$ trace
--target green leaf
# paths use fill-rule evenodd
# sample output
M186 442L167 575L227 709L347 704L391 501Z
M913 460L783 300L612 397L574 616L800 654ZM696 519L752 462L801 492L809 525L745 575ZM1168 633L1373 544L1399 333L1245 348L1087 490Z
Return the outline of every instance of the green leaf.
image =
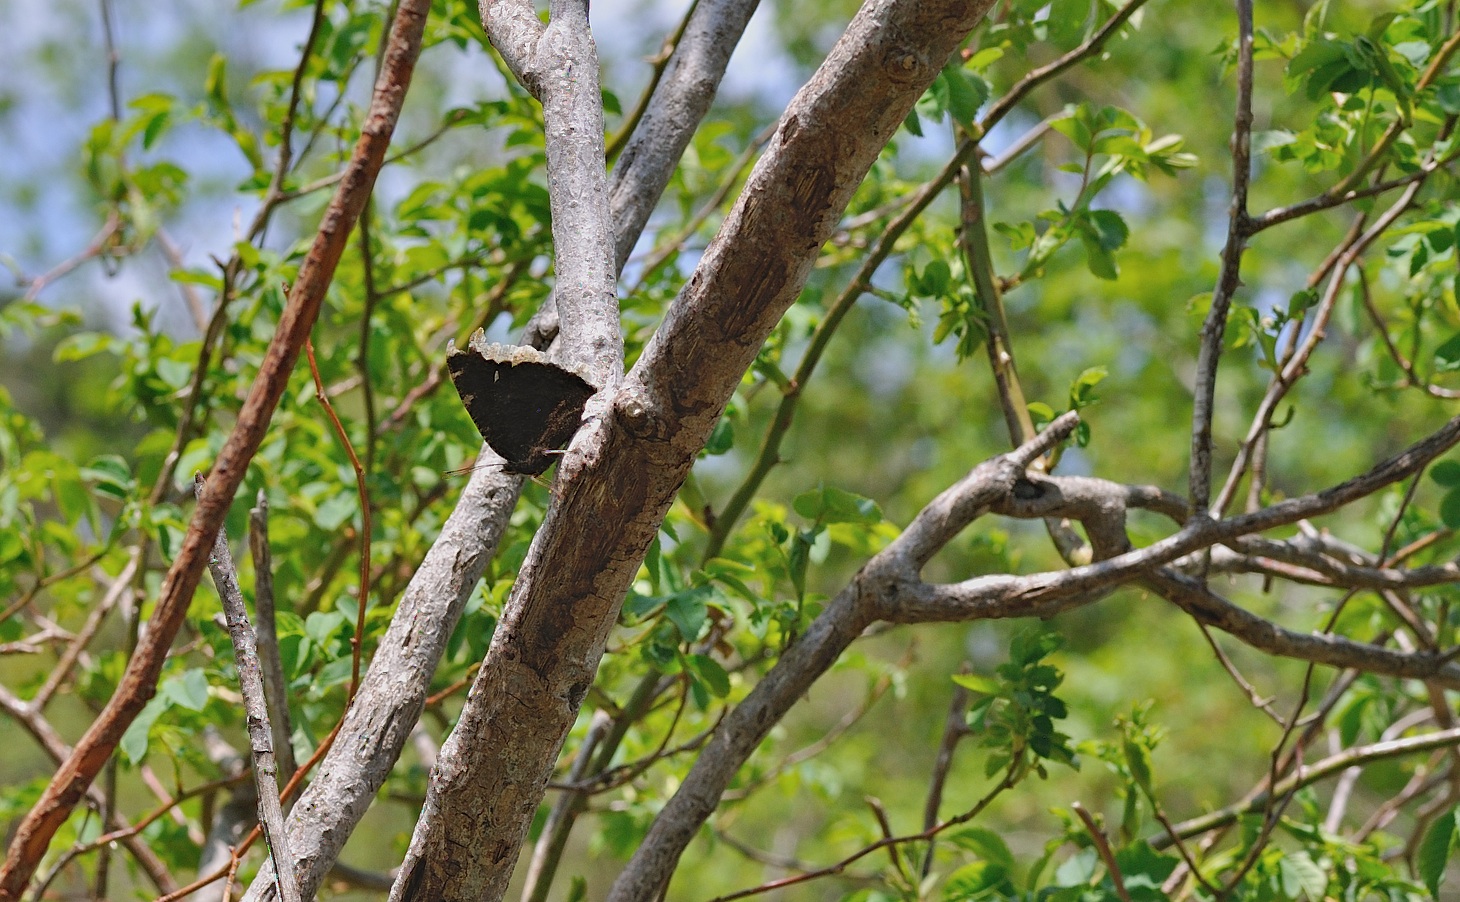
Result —
M965 63L966 67L975 71L983 71L995 62L1004 56L1004 48L998 46L980 47Z
M1319 293L1314 289L1305 289L1296 292L1291 296L1287 306L1287 314L1289 318L1295 317L1302 312L1314 306L1319 301Z
M1094 393L1094 389L1108 374L1108 368L1101 366L1084 369L1071 385L1069 392L1071 407L1077 410L1089 405L1099 399Z
M1163 883L1174 871L1181 861L1177 856L1158 853L1146 841L1137 841L1117 851L1115 855L1117 867L1124 876L1127 889L1134 900L1163 900L1168 898L1159 890Z
M967 825L945 834L947 840L960 848L975 854L985 861L1002 867L1007 872L1012 872L1015 866L1014 856L1002 838L995 831L979 826Z
M156 371L159 377L172 389L179 390L188 386L193 378L193 365L182 361L164 357L156 360Z
M1060 864L1054 875L1054 885L1062 887L1071 887L1087 884L1095 874L1098 864L1098 854L1094 848L1086 848L1073 855Z
M1434 897L1439 898L1439 887L1443 882L1451 851L1455 844L1457 816L1460 812L1460 808L1451 808L1448 812L1437 818L1426 832L1416 853L1416 872Z
M1051 406L1042 402L1030 402L1026 406L1035 422L1036 427L1040 427L1044 424L1051 422L1055 418L1056 414Z
M313 685L316 690L329 688L334 686L343 685L349 681L352 675L353 663L350 655L347 654L329 661L322 666L315 677Z
M584 902L587 898L587 888L586 879L580 875L574 875L571 879L565 902Z
M172 704L170 699L160 694L150 700L128 727L119 743L119 748L131 764L139 764L144 758L148 748L150 732L153 725Z
M1132 777L1140 788L1148 795L1153 794L1153 783L1150 750L1143 745L1127 738L1122 743L1122 749L1127 766L1131 773Z
M996 887L1007 879L1009 871L1004 867L985 860L960 867L949 876L944 884L942 898L945 902L960 902L974 898L979 894Z
M110 336L98 333L78 333L66 337L57 344L52 358L59 363L81 360L91 356L114 350L115 340Z
M1439 506L1439 516L1446 527L1453 529L1460 528L1460 486L1452 489L1443 497Z
M734 424L728 417L722 416L715 424L703 450L704 454L708 456L714 456L724 454L733 448L735 436Z
M1261 153L1272 153L1279 148L1293 144L1297 139L1297 135L1288 130L1278 129L1279 130L1258 131L1253 133L1251 141L1252 153L1255 155Z
M179 675L168 678L160 685L159 694L169 699L178 706L194 711L201 711L208 701L208 686L205 674L201 669L193 668Z
M1296 899L1305 897L1312 902L1319 902L1324 899L1328 883L1326 873L1311 857L1307 852L1302 850L1283 855L1279 863L1279 872L1283 890L1287 898Z
M1429 471L1430 478L1439 485L1450 487L1460 485L1460 461L1450 460L1443 460L1434 464Z
M1038 235L1033 223L1027 221L1014 224L997 221L993 223L993 230L1005 237L1009 242L1012 250L1021 250L1030 246L1037 240Z
M702 680L691 676L688 685L690 697L698 711L704 711L708 709L710 702L710 694Z
M597 816L598 822L601 826L599 836L610 853L625 860L640 846L647 830L647 823L642 820L642 812L609 810Z
M335 633L348 622L345 616L337 611L315 611L308 615L305 621L305 634L313 641L320 646L327 649L331 646Z
M956 684L974 692L986 695L996 695L999 691L999 683L991 678L975 674L954 674L951 678Z
M909 132L915 136L920 137L924 136L918 114L915 108L910 110L904 120L903 125Z
M691 666L704 682L711 692L718 698L724 698L729 695L730 687L729 675L719 663L707 655L697 654L688 657Z
M1077 220L1078 234L1086 253L1087 265L1093 275L1104 280L1114 280L1119 276L1113 253L1125 244L1129 235L1129 229L1120 215L1110 210L1091 210Z
M1437 348L1434 353L1437 372L1448 372L1460 370L1460 333L1456 333Z
M1088 123L1088 108L1082 105L1078 107L1072 107L1068 109L1068 115L1055 120L1050 124L1053 129L1069 138L1079 150L1088 152L1093 138Z
M224 113L231 113L231 105L227 94L226 59L221 53L215 53L210 57L205 77L204 88L205 93L217 112Z
M1047 21L1048 34L1051 42L1062 50L1069 49L1079 43L1085 32L1091 6L1086 0L1053 0Z
M951 271L947 262L941 259L934 259L916 277L915 284L919 295L925 297L943 297L949 293L952 283Z
M788 573L796 593L797 600L804 598L806 591L805 581L810 559L810 552L815 539L815 532L799 529L791 539L791 546L787 555L787 563Z
M675 594L669 597L665 605L665 614L676 627L684 641L691 642L696 640L707 618L707 609L706 602L713 593L713 588L706 585Z
M792 503L797 513L809 520L822 524L845 523L875 524L884 520L881 510L874 500L840 489L822 484L815 489L799 494Z
M118 500L125 500L135 487L127 462L120 455L109 454L95 457L79 472L82 478L92 483L96 491Z
M948 65L939 76L946 80L948 89L948 111L957 123L970 129L976 121L979 109L988 98L990 91L989 85L981 78L956 65Z
M353 517L358 510L358 496L352 492L342 492L327 499L315 510L313 520L319 528L328 532L333 532Z

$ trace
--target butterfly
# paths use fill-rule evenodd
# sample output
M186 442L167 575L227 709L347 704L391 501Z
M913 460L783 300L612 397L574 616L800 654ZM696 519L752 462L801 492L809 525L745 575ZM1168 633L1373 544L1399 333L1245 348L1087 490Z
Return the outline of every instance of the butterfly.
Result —
M504 473L535 476L545 472L580 427L584 406L597 389L579 374L548 360L546 355L530 347L488 343L480 328L471 338L466 349L448 348L448 369L462 403L488 445L505 460Z

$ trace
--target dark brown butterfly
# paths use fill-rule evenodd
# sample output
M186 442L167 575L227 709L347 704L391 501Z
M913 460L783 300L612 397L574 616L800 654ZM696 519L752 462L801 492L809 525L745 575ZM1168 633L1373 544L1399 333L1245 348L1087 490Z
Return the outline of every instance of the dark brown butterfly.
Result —
M585 404L596 389L579 374L548 360L544 354L530 347L488 343L482 330L475 332L465 350L449 348L448 369L463 404L486 442L505 460L504 473L537 476L553 464L559 450L570 441L580 425Z

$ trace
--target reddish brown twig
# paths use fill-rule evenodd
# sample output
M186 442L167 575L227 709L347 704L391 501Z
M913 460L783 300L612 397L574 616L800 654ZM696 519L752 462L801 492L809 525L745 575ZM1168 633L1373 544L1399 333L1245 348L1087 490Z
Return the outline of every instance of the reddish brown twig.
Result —
M113 696L18 827L0 872L0 900L18 900L55 834L110 757L124 732L154 693L169 648L181 625L225 514L262 439L317 315L350 233L374 185L399 114L418 56L429 4L421 0L403 2L394 23L382 73L346 175L324 215L309 254L301 266L289 300L237 424L214 464L205 498L199 501L178 555L163 582L152 618Z

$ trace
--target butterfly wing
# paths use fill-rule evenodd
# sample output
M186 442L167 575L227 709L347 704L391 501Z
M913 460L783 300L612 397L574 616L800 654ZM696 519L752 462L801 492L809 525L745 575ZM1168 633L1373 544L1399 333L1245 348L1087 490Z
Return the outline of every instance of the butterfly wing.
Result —
M563 448L574 436L581 424L584 407L595 391L591 385L577 375L554 364L520 363L512 367L508 381L515 389L507 393L514 397L514 412L524 424L531 423L536 432L531 438L529 453L522 461L523 469L516 471L535 476L547 469L556 457L551 452Z
M526 360L520 349L475 344L464 350L453 350L448 357L448 368L461 400L485 441L506 461L504 472L525 475L539 475L553 463L553 452L569 442L580 424L584 406L595 390L578 375L546 360Z

